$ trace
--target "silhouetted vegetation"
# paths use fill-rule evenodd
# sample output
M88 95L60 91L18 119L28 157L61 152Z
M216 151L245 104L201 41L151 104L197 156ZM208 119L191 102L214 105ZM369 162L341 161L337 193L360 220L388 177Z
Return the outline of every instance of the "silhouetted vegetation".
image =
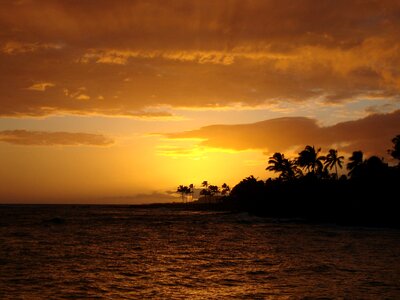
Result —
M178 186L177 190L178 191L176 192L181 194L182 202L186 203L188 200L189 195L191 195L192 200L193 198L194 186L195 185L191 184L188 186L184 186L182 185Z
M209 184L208 181L203 181L202 184L203 189L200 190L199 194L203 199L204 201L213 202L220 201L221 198L229 195L230 191L230 186L225 183L222 184L221 188L218 186ZM191 194L191 199L193 202L193 196L195 188L193 184L188 185L190 186L179 185L176 192L181 194L182 200L184 203L188 202L188 195Z
M278 176L264 181L251 176L244 179L233 188L229 197L223 198L223 202L232 207L233 206L256 215L263 216L286 218L301 218L308 221L317 221L332 222L344 224L379 225L400 226L398 215L399 190L397 186L400 182L400 134L392 140L393 148L387 151L393 158L399 161L399 165L389 166L383 159L375 155L365 159L363 151L354 151L349 158L346 166L349 173L339 176L339 170L343 169L344 159L335 149L330 149L325 156L321 155L321 149L308 145L293 159L287 159L283 153L276 153L269 158L266 170L275 172Z
M387 151L398 163L391 166L381 158L375 155L365 158L362 150L354 151L346 164L347 174L343 174L344 156L339 155L338 151L330 148L326 155L321 155L321 149L308 145L294 159L287 159L283 153L275 153L269 158L266 170L277 173L277 177L268 179L264 181L252 176L246 177L231 189L225 182L221 187L211 184L207 181L203 181L202 188L199 192L199 200L192 202L200 209L211 209L245 211L260 216L279 218L292 218L315 222L329 222L352 225L400 226L400 220L398 214L399 191L397 186L400 182L400 134L392 139L393 147ZM180 185L176 191L181 194L183 202L187 202L190 194L193 201L194 185L185 186Z
M400 163L400 135L398 135L392 139L393 144L393 149L389 149L388 152L393 158L399 160L399 165Z

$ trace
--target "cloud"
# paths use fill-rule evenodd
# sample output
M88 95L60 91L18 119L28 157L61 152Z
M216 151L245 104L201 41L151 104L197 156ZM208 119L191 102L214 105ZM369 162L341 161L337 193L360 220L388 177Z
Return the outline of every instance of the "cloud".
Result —
M130 117L141 119L156 120L178 120L183 119L178 116L176 116L169 112L163 111L138 111L134 112L124 112L124 115Z
M28 90L41 91L45 91L48 87L52 87L56 86L52 83L46 82L42 82L44 83L36 83L27 88Z
M0 46L0 52L2 52L9 55L22 54L43 50L46 50L53 49L57 50L62 48L62 44L48 43L38 43L40 42L33 43L27 42L11 41L13 40L2 43L4 44Z
M0 5L0 24L2 31L0 38L0 62L3 71L0 75L0 116L40 116L59 113L82 114L128 114L133 111L142 111L152 106L165 105L172 107L228 107L238 103L253 107L273 103L313 103L317 100L328 106L377 96L396 102L400 100L400 17L400 4L395 1L315 1L311 0L253 1L167 1L156 0L144 1L120 1L116 4L106 0L80 2L60 0L24 1L23 2L3 1ZM56 85L45 93L29 93L26 87L44 78ZM79 94L89 96L91 101L73 101L64 91L77 92L83 86L87 89Z
M94 62L99 63L123 65L127 64L131 58L158 59L162 59L181 62L193 62L201 64L213 64L230 65L241 59L256 60L262 61L271 60L285 60L294 59L293 55L283 54L271 53L268 48L258 50L257 52L253 52L254 50L246 48L236 48L229 51L214 51L216 50L202 51L195 50L187 51L164 51L158 50L140 51L109 49L91 49L80 58L77 62L85 63Z
M3 142L11 144L27 146L82 146L80 145L89 146L108 146L113 144L113 140L109 138L99 134L82 133L60 132L34 131L20 130L8 130L4 131L0 131L0 142Z
M86 95L87 94L78 94L80 95L76 96L76 99L79 100L90 100L90 96Z
M400 109L392 113L384 114L374 114L358 120L339 123L332 126L322 127L318 125L316 120L302 117L296 117L278 118L250 124L228 125L214 125L203 127L197 130L167 134L168 139L191 139L196 138L204 140L198 145L205 147L217 147L237 150L258 149L271 153L276 152L297 151L307 145L314 145L326 149L333 147L343 151L350 152L357 150L361 150L370 155L374 154L386 157L387 149L391 148L391 139L400 133Z

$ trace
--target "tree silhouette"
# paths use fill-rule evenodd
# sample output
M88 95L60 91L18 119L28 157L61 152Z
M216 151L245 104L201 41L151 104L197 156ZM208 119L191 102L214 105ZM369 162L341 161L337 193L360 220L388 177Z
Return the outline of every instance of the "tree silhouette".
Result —
M177 192L181 194L182 202L186 202L184 201L187 200L187 196L191 191L191 189L187 186L179 185L177 189Z
M301 176L301 170L299 169L294 161L286 159L282 153L281 153L276 152L272 157L270 157L268 162L269 166L265 169L269 171L275 171L273 172L280 173L279 178L283 180L289 180L294 179L300 176Z
M244 179L234 187L233 187L230 195L235 198L245 206L252 202L257 201L262 199L264 195L264 182L261 180L259 180L252 175Z
M376 156L371 156L371 157L366 160L365 159L364 165L363 176L365 177L377 179L379 177L384 177L388 168L388 165L380 158Z
M393 149L389 149L388 152L393 158L399 160L399 166L400 164L400 135L398 135L392 139L393 147Z
M342 168L342 165L344 157L342 156L338 156L338 151L334 149L330 149L327 155L326 154L324 165L325 163L325 169L329 168L330 171L334 166L335 170L336 179L338 179L338 171L337 167Z
M221 193L224 197L225 195L229 194L230 190L229 184L228 186L226 183L223 183L221 187L222 188Z
M214 185L210 185L209 184L208 189L210 192L211 196L212 196L216 195L220 193L220 190L218 186Z
M363 152L361 151L354 151L349 159L349 163L347 164L347 168L349 171L348 175L349 175L350 178L354 178L359 177L362 172L363 160Z
M282 172L282 171L284 168L284 159L285 161L284 154L282 154L277 152L271 157L269 159L268 164L271 165L267 167L266 170L277 172Z
M218 186L215 186L208 183L208 181L204 181L203 180L202 185L204 188L200 191L200 195L206 196L204 197L210 201L211 201L211 197L220 192Z
M298 157L297 160L297 165L302 168L306 170L310 174L316 174L316 172L321 172L323 167L323 163L321 162L325 160L325 157L321 156L317 156L321 150L319 147L317 151L314 146L307 145L304 150L300 152Z
M203 189L200 191L200 195L207 196L211 195L210 191L207 189Z
M189 187L190 190L189 191L191 195L191 201L193 201L194 189L194 184L190 184Z
M200 194L204 196L205 201L217 200L223 205L209 206L211 209L216 208L230 209L234 211L244 211L261 216L284 218L300 217L305 220L334 222L347 225L355 224L368 225L385 225L400 227L397 208L398 204L397 198L399 194L397 185L400 180L400 166L389 166L381 157L373 156L365 159L362 151L354 151L348 160L346 166L349 171L348 175L350 180L343 174L339 180L325 180L325 178L338 178L338 170L343 167L344 157L339 155L337 150L331 148L325 157L320 155L321 149L317 149L313 146L307 145L299 154L296 160L290 160L282 153L276 152L269 158L266 170L277 173L279 177L274 179L259 180L253 176L249 176L241 181L231 189L225 182L220 188L205 181L202 184L203 188ZM392 139L393 149L387 151L394 158L400 160L400 134ZM185 195L185 186L178 186L178 192L182 192L182 200ZM300 178L301 168L308 172L306 178ZM224 196L229 193L227 197L211 197L215 195ZM194 189L191 184L189 190Z

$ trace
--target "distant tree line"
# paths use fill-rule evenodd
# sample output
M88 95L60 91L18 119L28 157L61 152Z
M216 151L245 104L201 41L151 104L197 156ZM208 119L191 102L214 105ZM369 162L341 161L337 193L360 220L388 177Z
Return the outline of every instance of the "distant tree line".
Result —
M214 197L223 197L229 195L230 191L230 186L225 183L222 184L221 187L214 185L209 184L208 181L203 181L201 185L202 185L203 188L201 189L199 194L209 200L210 200ZM181 185L179 185L177 189L177 193L181 194L182 202L186 203L190 200L193 201L194 187L193 183L187 186Z
M189 195L191 200L193 200L194 186L193 184L188 185L190 186L179 185L177 189L177 194L178 192L181 196L182 202L187 203L189 199Z

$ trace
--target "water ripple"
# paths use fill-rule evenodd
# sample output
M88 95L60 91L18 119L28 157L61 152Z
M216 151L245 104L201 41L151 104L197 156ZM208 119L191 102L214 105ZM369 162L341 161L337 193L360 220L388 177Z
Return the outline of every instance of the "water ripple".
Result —
M161 209L139 209L123 206L0 206L0 299L224 299L400 299L400 263L400 232L395 230L336 227L331 225L307 225L256 218L245 214L229 214L176 211Z

